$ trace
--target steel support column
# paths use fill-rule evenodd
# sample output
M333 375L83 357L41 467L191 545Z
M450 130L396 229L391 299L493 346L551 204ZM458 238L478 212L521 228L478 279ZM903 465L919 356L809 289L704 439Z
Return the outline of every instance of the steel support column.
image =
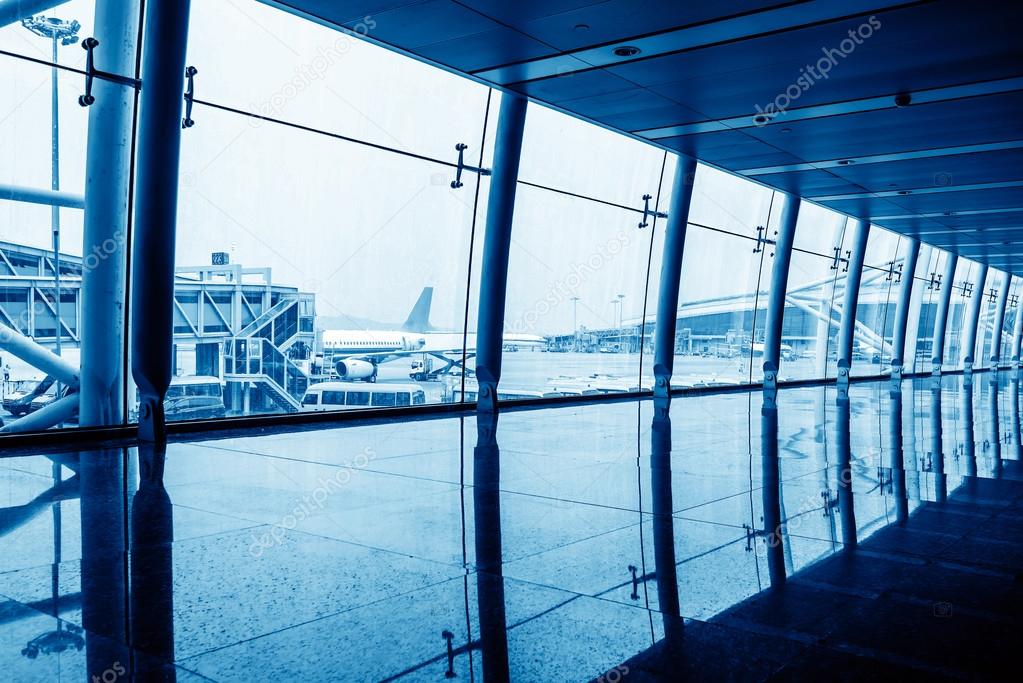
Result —
M906 238L907 244L896 308L893 329L891 368L892 389L896 391L900 390L900 384L906 359L906 336L915 278L914 276L920 251L920 241L915 238Z
M949 252L942 278L943 288L938 302L935 319L932 348L932 375L940 384L941 367L944 355L947 321L954 277L959 255Z
M1001 341L1004 325L1004 318L1006 310L1009 292L1011 277L1008 273L1003 273L996 309L991 345L989 351L989 359L992 369L997 370L1000 359Z
M984 300L983 288L988 270L988 265L981 263L974 282L974 295L970 302L964 322L964 342L961 348L965 354L963 358L964 372L968 375L972 372L975 361L975 350L978 324L982 305Z
M846 275L842 317L839 331L837 356L839 395L847 394L852 360L852 353L856 323L856 312L870 226L869 222L857 218L853 224L852 244L849 253L848 271Z
M95 102L89 109L86 170L86 192L83 237L83 263L81 293L83 314L80 321L81 361L80 424L85 427L123 423L124 364L123 345L126 323L125 311L127 238L129 227L128 204L135 89L98 78L94 83ZM95 68L120 75L135 75L140 0L99 0L96 4L95 31L101 47L95 51Z
M764 346L764 360L763 364L764 378L765 404L774 405L776 398L777 378L780 367L781 340L787 285L793 245L801 200L798 196L785 194L785 201L781 214L775 249L775 254L768 299Z
M478 409L492 411L497 410L497 388L501 375L502 352L509 255L522 142L527 108L527 99L505 92L502 96L489 194L483 257L477 332L476 374L479 386Z
M677 161L666 227L659 284L657 316L654 337L654 373L655 377L654 396L664 398L670 397L670 383L673 373L681 271L688 220L696 172L696 160L689 157L680 156Z
M135 224L132 253L131 341L132 373L141 395L139 411L139 437L147 441L162 441L166 439L163 400L171 380L173 317L174 261L183 92L190 0L148 0L146 8L141 78L143 83L139 112Z
M1013 362L1013 367L1018 370L1020 366L1020 355L1021 343L1023 343L1023 302L1017 302L1016 307L1013 336L1009 352L1011 361Z

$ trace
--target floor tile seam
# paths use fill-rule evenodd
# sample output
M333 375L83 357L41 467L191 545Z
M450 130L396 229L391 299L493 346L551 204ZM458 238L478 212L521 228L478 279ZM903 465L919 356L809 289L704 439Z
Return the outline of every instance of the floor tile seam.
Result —
M342 615L356 610L363 609L420 592L429 590L454 581L463 581L465 574L451 577L409 590L400 592L322 615L264 633L253 636L231 643L215 647L199 652L189 654L175 661L183 663L191 661L224 650L306 626Z

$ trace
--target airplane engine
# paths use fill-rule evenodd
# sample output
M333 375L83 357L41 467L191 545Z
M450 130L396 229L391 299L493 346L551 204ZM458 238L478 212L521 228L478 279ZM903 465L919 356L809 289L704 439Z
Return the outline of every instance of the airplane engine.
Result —
M376 381L377 369L373 363L364 360L352 359L347 359L336 362L335 368L340 378L344 380L366 380L372 382Z

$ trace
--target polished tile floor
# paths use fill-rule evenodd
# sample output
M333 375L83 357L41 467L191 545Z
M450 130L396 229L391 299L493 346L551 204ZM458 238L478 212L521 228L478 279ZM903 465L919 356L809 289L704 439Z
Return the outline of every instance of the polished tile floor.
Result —
M885 384L854 384L845 403L831 386L781 390L778 411L762 410L759 392L676 398L668 409L649 401L505 411L496 425L466 416L171 444L165 452L131 448L52 456L0 457L0 680L361 681L596 681L918 678L999 678L999 667L1015 655L1023 605L1023 468L1020 461L1020 387L1007 374L979 374L968 388L960 376L946 377L939 392L925 380L906 381L897 395Z

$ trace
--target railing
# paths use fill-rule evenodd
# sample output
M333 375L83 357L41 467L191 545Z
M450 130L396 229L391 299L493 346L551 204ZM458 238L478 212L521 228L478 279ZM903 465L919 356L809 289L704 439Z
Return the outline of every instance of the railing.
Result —
M230 341L229 354L225 355L225 377L228 381L241 379L263 384L270 392L276 403L292 412L301 407L301 401L309 384L309 379L305 372L289 358L268 339L260 337L245 339L235 339Z
M263 326L273 321L273 319L286 310L289 306L298 305L299 299L286 296L283 296L279 302L272 306L243 328L236 336L243 337L262 336L256 334Z

